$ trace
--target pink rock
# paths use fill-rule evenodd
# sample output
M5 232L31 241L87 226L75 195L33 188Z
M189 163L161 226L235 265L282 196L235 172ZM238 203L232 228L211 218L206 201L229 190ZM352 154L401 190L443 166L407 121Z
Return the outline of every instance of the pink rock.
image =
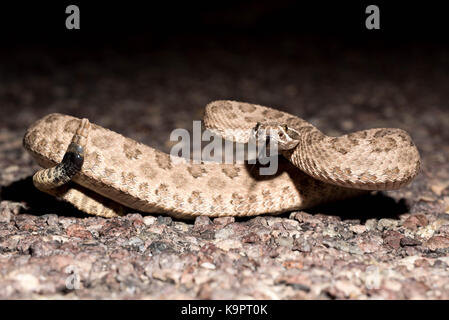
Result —
M426 245L430 250L435 250L440 249L449 248L449 239L448 237L438 236L434 236L427 240Z
M388 245L392 248L394 249L398 249L400 246L400 242L401 240L404 236L400 233L399 232L390 230L384 233L384 243Z
M91 233L83 226L78 224L73 224L69 226L68 226L66 230L66 234L70 237L76 237L84 239L92 239L93 237Z
M419 227L422 227L428 225L428 221L427 217L421 214L417 214L409 217L403 222L403 226L411 230L415 230Z

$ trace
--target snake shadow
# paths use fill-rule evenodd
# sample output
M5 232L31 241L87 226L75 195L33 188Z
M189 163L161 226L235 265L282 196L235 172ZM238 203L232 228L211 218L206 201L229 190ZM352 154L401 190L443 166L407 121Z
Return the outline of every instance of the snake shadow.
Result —
M346 200L338 201L304 210L302 210L312 214L323 214L335 216L339 216L342 220L360 220L362 223L368 219L374 218L378 219L385 218L396 218L400 215L409 211L409 207L404 198L397 201L393 198L382 192L368 194ZM87 214L77 209L69 203L59 200L35 188L32 181L32 175L23 179L14 182L7 186L0 187L0 199L23 203L25 204L25 208L21 209L20 213L25 213L38 216L48 214L56 214L60 216L82 218L90 217ZM280 160L278 172L274 175L270 176L261 176L257 174L260 164L252 165L247 165L247 169L256 180L267 180L272 179L286 170L293 175L298 175L298 169L285 160ZM242 218L236 219L240 221L249 219L252 217ZM289 217L289 213L285 213L279 216ZM302 187L299 183L296 188ZM305 175L303 172L299 175Z
M385 218L399 218L400 215L408 212L410 208L405 198L403 198L398 201L383 192L370 192L350 199L331 202L326 204L316 206L308 209L302 210L311 214L321 214L337 216L344 220L360 220L362 223L369 219L374 218L378 219ZM278 169L275 175L259 175L259 169L264 166L259 163L253 164L246 164L246 169L251 175L255 179L260 181L273 179L286 171L295 182L295 186L299 191L307 189L310 185L315 180L304 173L294 166L283 157L279 155L278 160ZM279 215L288 217L289 213ZM323 182L317 181L318 186Z
M318 213L335 216L339 216L343 220L360 220L362 224L367 220L372 218L379 219L384 218L399 219L400 215L408 212L409 208L404 197L398 201L382 192L372 193L345 200L335 202L324 205L317 206L304 211L312 214L316 214Z
M23 179L14 182L7 186L2 186L0 189L0 197L2 200L6 200L23 203L25 204L25 208L21 209L20 213L25 213L38 216L49 214L56 214L60 216L82 218L88 217L88 215L77 209L69 203L57 200L56 198L36 189L33 184L32 179L32 175Z

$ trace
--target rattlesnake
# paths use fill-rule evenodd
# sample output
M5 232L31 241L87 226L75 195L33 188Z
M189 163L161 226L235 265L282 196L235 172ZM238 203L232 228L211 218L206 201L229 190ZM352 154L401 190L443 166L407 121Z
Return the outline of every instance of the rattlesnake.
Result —
M337 137L326 136L311 124L300 118L278 110L258 105L233 101L215 101L206 106L204 123L207 128L225 138L244 143L261 128L268 129L269 137L284 143L277 173L272 176L260 176L253 165L235 163L231 164L207 162L198 164L180 158L174 163L169 155L97 125L68 115L50 114L32 124L24 136L24 146L44 169L36 173L33 180L36 187L72 204L86 213L107 217L122 215L132 210L165 213L176 217L189 218L201 215L212 217L225 216L248 216L264 214L278 214L283 212L307 208L327 202L353 197L369 190L385 190L396 189L408 183L417 175L420 165L419 153L408 134L400 129L371 129Z

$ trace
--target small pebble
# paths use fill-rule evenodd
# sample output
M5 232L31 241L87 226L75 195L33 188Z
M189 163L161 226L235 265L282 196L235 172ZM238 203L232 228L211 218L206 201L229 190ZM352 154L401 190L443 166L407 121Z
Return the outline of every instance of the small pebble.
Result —
M433 236L433 237L426 241L425 246L426 244L426 247L433 251L437 250L438 249L442 249L449 248L449 239L448 237L438 236Z
M216 269L216 266L214 264L207 262L205 262L200 265L200 266L207 269L214 270Z
M448 267L448 264L443 261L438 259L438 260L435 261L433 265L434 268L440 268L444 269Z
M424 215L420 214L416 214L409 217L402 223L403 226L411 230L415 230L419 227L422 227L428 225L428 220Z
M361 234L365 232L367 229L368 228L364 225L356 224L349 226L349 230L357 234Z
M414 246L421 245L421 242L412 238L408 237L404 237L400 239L400 244L402 247L409 246Z
M172 224L172 218L167 216L158 216L157 219L157 223L160 225L168 225L168 226Z
M377 229L380 231L385 230L390 230L397 226L398 225L398 221L397 220L382 218L384 219L380 219L377 225Z
M157 221L157 217L156 219L154 216L145 216L144 218L143 216L143 221L146 226L149 226L153 224Z
M41 217L45 217L46 223L50 226L56 226L58 224L59 218L56 214L47 214Z
M222 227L223 227L235 222L235 218L233 217L218 217L213 220L213 223Z
M66 228L66 232L67 236L72 237L77 237L83 239L92 239L93 237L91 233L83 226L79 224L72 224Z
M394 249L398 249L399 248L401 244L401 240L404 236L400 233L396 231L391 230L384 232L384 240L383 238L384 243L388 245Z
M208 226L212 224L212 222L210 218L206 216L199 216L195 218L194 226L197 227L199 227Z
M365 226L368 231L369 231L373 230L377 228L378 221L375 219L369 219L365 222Z

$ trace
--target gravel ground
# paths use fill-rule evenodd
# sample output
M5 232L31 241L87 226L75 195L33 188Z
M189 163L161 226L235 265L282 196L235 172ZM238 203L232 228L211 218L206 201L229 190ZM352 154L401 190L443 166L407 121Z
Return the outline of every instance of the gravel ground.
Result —
M448 48L434 46L370 47L364 50L346 43L313 39L269 38L224 38L220 40L193 38L153 44L151 51L141 47L142 39L137 39L120 49L107 47L94 51L35 47L4 50L0 53L0 168L0 299L35 298L85 299L89 298L230 299L449 299L449 123ZM204 105L216 99L233 99L276 107L303 117L331 136L376 127L400 127L411 134L422 155L422 172L411 185L395 192L381 192L357 199L276 217L264 216L248 219L200 217L193 221L180 221L165 216L134 213L122 218L107 219L89 216L34 189L30 177L39 168L22 148L21 141L28 124L49 113L58 112L81 116L157 148L169 151L169 133L176 128L192 128L192 120L201 119Z

